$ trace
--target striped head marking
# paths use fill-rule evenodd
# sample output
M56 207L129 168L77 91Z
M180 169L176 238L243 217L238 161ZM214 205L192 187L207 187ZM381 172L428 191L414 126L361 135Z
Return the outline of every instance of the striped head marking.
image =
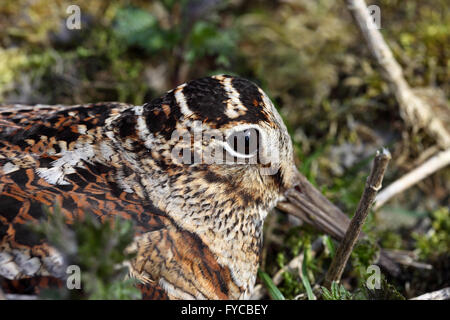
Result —
M170 172L203 173L204 179L210 182L214 180L220 181L224 180L237 182L243 189L245 185L258 186L257 190L267 190L267 184L273 187L275 193L280 194L282 189L291 187L294 171L292 144L283 121L267 95L255 84L245 79L223 75L219 75L194 80L181 85L163 95L162 97L128 111L131 117L122 117L119 133L122 137L136 136L152 154L153 158L158 158L158 163ZM135 125L136 130L130 130L130 124Z

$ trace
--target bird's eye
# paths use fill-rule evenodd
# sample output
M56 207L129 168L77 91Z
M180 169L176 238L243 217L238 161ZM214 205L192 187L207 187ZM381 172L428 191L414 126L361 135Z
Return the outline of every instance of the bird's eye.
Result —
M259 134L258 129L250 128L245 130L235 132L228 137L227 142L230 147L238 154L248 156L252 156L256 154L258 150L259 146Z

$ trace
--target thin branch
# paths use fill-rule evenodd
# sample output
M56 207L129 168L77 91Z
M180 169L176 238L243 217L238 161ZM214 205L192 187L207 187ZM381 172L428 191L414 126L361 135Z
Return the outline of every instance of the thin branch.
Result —
M417 261L418 258L414 251L396 250L385 250L387 256L391 258L397 262L403 265L409 266L420 269L432 270L433 266L429 264L420 262Z
M423 127L429 134L435 138L437 142L442 148L447 149L450 145L450 135L438 117L435 116L430 106L414 93L404 78L402 68L395 59L391 51L380 32L377 28L371 27L369 23L372 19L370 15L366 4L364 0L345 0L347 7L354 19L354 20L366 41L368 48L381 69L382 75L388 83L399 104L401 116L410 125L416 127Z
M311 225L320 231L329 235L338 241L342 240L350 223L348 216L329 200L306 179L303 175L298 175L299 181L298 190L291 189L286 192L287 201L279 202L276 207L282 211L297 217L307 224ZM393 275L397 275L400 271L396 263L390 258L386 254L385 250L381 249L378 263ZM364 233L361 233L360 237L364 237Z
M381 188L384 175L391 157L390 153L387 149L383 149L381 152L377 152L371 172L368 178L361 198L354 216L351 221L349 226L341 243L336 252L326 276L325 281L325 286L330 289L332 281L339 281L342 275L344 268L357 241L361 232L362 227L369 213L369 211L377 192Z
M38 297L35 295L10 294L6 294L5 296L6 300L38 300Z
M374 209L377 210L393 197L414 185L427 177L437 171L449 165L450 165L450 149L441 152L434 156L418 167L394 182L377 195L375 202Z
M449 287L429 293L427 293L411 299L412 300L450 300L450 287Z

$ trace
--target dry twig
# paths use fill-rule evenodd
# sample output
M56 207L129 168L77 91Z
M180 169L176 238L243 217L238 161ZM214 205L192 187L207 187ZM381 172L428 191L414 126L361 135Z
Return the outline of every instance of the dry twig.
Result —
M353 248L357 241L361 232L362 227L369 213L370 206L375 198L376 194L381 187L383 178L388 164L391 158L390 154L385 148L381 152L377 152L371 172L366 182L366 185L354 216L350 223L350 224L340 245L337 250L326 276L325 281L325 287L330 288L332 282L340 280L345 266L351 253Z
M413 251L397 250L387 250L385 251L387 255L387 256L391 258L395 261L403 265L410 266L419 269L423 269L430 270L434 267L430 264L417 261L418 260L417 253L416 255Z
M450 300L450 287L449 287L429 293L427 293L411 299L412 300Z
M375 202L374 209L377 210L393 197L424 179L435 172L449 165L450 165L450 149L441 152L434 156L418 167L394 182L377 195Z
M379 30L370 25L371 17L366 4L364 0L345 0L347 7L366 41L368 48L381 69L382 75L388 83L398 102L400 107L400 112L404 120L411 126L424 128L429 134L435 138L440 147L445 149L450 147L450 134L442 123L440 119L434 115L430 106L422 99L415 94L404 78L402 68L395 59Z
M300 192L293 190L288 190L286 194L289 202L279 202L276 207L282 211L297 217L306 223L318 229L319 231L329 235L338 241L342 240L350 224L350 220L346 214L342 212L339 208L330 201L306 179L303 175L299 175L299 183L298 188ZM385 250L381 250L378 262L381 265L393 275L396 275L401 271L393 260L387 256ZM364 233L361 233L360 237L364 237Z

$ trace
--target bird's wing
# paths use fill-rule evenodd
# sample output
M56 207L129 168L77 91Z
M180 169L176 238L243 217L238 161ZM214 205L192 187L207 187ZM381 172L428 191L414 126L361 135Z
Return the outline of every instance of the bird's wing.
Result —
M40 219L46 219L46 212L52 212L53 207L58 204L68 223L84 215L87 210L97 216L100 221L119 215L135 222L137 234L161 229L165 227L164 213L149 202L143 201L133 193L126 193L112 180L113 168L93 162L85 162L83 166L67 172L64 177L67 184L51 184L38 174L37 170L61 158L61 149L65 148L79 136L81 130L90 130L102 125L111 110L124 107L120 104L94 104L81 106L22 106L0 107L0 276L9 279L27 278L33 276L60 276L62 271L59 267L63 265L60 255L47 242L31 232L26 223L37 224ZM43 206L49 207L50 211L44 210ZM61 145L61 141L65 141L66 146Z

